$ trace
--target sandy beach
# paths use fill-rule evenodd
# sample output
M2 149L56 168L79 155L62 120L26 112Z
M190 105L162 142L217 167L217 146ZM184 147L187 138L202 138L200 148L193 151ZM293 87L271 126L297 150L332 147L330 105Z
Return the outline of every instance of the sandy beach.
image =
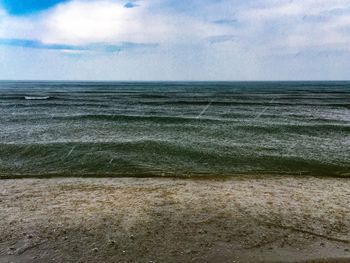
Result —
M243 177L217 180L211 179L133 178L106 178L102 179L84 178L32 179L0 180L0 262L167 262L350 262L350 180L335 178L316 178L276 177L254 178Z

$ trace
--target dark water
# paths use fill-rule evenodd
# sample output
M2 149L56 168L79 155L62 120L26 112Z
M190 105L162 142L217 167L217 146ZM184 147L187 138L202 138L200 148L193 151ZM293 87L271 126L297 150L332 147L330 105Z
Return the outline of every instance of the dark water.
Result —
M350 176L350 82L329 82L193 83L126 83L0 82L0 176L46 176L50 175L79 176L143 176L192 175L283 174L337 176Z

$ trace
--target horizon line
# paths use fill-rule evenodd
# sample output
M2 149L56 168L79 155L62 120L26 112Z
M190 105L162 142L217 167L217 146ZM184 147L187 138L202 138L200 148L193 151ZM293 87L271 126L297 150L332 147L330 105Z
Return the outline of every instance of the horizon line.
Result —
M331 80L333 79L327 80L302 80L304 79L296 80L59 80L55 79L49 80L45 80L23 79L0 79L0 82L130 82L128 83L135 82L188 82L350 82L350 78L349 80Z

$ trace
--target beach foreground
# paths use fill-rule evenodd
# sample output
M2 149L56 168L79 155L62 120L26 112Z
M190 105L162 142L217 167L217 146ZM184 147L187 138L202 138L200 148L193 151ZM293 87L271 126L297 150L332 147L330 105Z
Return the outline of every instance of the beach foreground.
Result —
M71 178L2 180L0 186L0 262L261 262L350 262L350 181L346 179L332 178L313 178L282 177L254 178L240 177L220 180L208 179L137 178L119 178L89 179Z

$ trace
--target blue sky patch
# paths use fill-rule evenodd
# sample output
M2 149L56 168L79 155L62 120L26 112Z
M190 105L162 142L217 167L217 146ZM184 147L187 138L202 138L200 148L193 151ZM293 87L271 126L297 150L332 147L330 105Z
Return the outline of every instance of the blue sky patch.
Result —
M214 22L215 24L224 25L234 25L238 23L238 20L236 19L221 19L219 20L215 20Z
M47 9L56 5L63 2L65 2L68 0L0 0L0 2L5 8L9 14L14 15L24 15L41 11Z
M75 45L53 44L46 44L39 41L34 40L18 39L8 39L0 38L0 45L5 46L10 46L28 48L38 49L55 50L78 51L95 51L111 53L119 52L126 49L155 48L159 45L155 43L144 43L124 42L116 44L98 43L91 44L85 45Z
M45 44L39 41L34 40L18 39L0 39L0 45L11 46L22 47L29 48L42 49L61 50L82 50L82 47L69 45L57 44Z
M132 2L129 2L125 4L124 7L127 8L133 8L138 6L138 5Z
M207 40L210 44L214 44L219 43L235 41L237 39L235 35L219 35L215 36L212 36L207 38Z

